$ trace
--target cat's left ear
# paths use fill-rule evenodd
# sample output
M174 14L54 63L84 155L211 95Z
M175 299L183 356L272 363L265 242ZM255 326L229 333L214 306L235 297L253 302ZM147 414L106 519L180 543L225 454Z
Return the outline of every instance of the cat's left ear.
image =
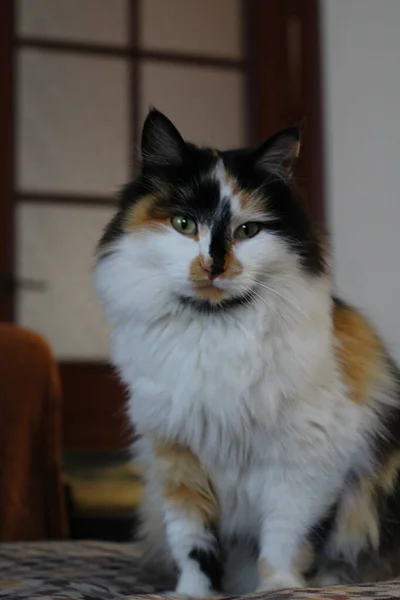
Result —
M301 142L301 135L299 127L293 126L278 133L267 140L255 153L255 165L258 170L285 175L291 177L295 164L300 152Z

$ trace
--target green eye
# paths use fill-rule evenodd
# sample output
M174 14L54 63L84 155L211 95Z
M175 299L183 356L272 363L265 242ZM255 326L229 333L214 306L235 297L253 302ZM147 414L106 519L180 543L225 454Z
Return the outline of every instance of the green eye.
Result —
M244 240L249 239L255 236L260 232L261 228L261 224L257 222L247 222L242 225L235 230L234 235L235 239Z
M195 235L198 231L196 222L192 218L182 215L179 215L172 217L171 222L174 228L180 233L184 235Z

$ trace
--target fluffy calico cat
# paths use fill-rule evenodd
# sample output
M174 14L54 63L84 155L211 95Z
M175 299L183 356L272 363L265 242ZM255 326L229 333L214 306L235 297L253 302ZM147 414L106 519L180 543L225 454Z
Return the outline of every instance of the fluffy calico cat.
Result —
M153 109L147 117L142 134L142 166L136 181L124 188L116 214L99 243L95 284L114 329L111 350L112 361L129 391L129 417L140 435L139 452L145 469L146 491L142 509L144 526L151 548L164 553L159 565L169 558L178 575L176 593L204 598L219 590L236 593L339 582L371 580L391 575L396 566L394 550L400 535L398 515L400 451L399 375L383 344L363 316L334 297L324 249L296 193L291 172L301 144L296 127L277 134L256 150L218 151L186 143L169 119Z

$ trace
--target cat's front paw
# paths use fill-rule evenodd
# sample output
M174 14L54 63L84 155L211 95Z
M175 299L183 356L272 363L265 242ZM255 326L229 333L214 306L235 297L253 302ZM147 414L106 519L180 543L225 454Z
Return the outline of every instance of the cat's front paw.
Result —
M256 592L265 592L276 591L284 589L295 588L300 588L305 587L305 583L304 579L299 576L290 573L286 574L280 574L262 581L258 586Z
M169 592L165 592L165 594L174 598L185 600L186 599L196 599L201 600L217 596L217 593L212 589L211 584L207 577L200 571L193 570L191 571L184 571L179 578L175 591Z

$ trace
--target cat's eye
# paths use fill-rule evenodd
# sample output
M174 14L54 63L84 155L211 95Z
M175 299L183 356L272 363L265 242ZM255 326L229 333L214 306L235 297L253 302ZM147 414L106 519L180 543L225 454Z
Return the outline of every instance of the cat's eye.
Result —
M257 222L247 222L238 227L234 232L234 236L236 239L243 240L249 239L255 237L261 230L261 224Z
M171 218L171 222L174 228L180 233L184 235L195 235L198 230L195 220L190 217L183 215L177 215Z

